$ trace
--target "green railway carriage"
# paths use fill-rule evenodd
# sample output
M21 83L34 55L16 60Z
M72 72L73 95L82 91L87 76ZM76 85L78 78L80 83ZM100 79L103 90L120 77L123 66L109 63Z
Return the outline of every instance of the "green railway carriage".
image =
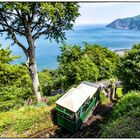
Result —
M71 89L59 99L56 102L56 110L57 124L71 132L76 132L80 127L87 117L88 115L95 106L99 99L99 86L96 85L88 82L82 82L77 88L73 88Z

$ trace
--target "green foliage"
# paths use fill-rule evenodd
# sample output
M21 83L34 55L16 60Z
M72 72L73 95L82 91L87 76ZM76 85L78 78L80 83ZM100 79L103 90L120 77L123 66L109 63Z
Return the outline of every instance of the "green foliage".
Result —
M25 54L27 60L29 60L27 64L30 74L34 90L34 92L37 98L38 102L40 101L40 92L36 92L39 87L39 81L38 84L35 82L34 77L38 78L35 71L36 71L35 45L35 41L41 36L45 38L50 40L54 39L57 42L66 40L65 36L65 32L72 29L73 26L76 19L79 15L78 8L79 10L79 4L75 2L63 2L59 3L55 2L0 2L0 33L2 34L5 32L6 39L12 39L13 43L11 44L15 44L22 48L22 49ZM28 45L25 46L19 39L17 35L23 36ZM44 88L41 89L44 90Z
M100 46L96 44L91 45L87 43L85 43L85 48L84 53L92 60L94 64L98 66L99 72L99 76L98 78L99 80L104 79L108 79L114 75L115 73L116 68L116 64L119 62L119 58L117 54L114 52L113 52L107 48L102 46Z
M108 101L108 97L105 96L103 92L100 92L100 103L103 104L107 103Z
M123 96L122 88L120 86L118 89L117 87L116 94L119 99L120 98Z
M51 120L51 107L40 107L36 108L32 106L26 106L28 107L23 107L18 110L9 111L4 113L0 113L0 137L26 137L33 133L34 133L39 130L45 128L51 127L53 124Z
M11 39L11 36L14 41L14 36L12 36L14 32L22 36L27 37L28 35L27 29L28 31L29 27L31 32L34 39L34 40L40 37L41 35L45 35L45 38L50 39L54 39L57 41L65 39L65 31L72 29L74 23L76 19L79 15L78 11L79 7L78 3L72 2L22 2L1 2L0 5L1 16L0 23L1 21L0 31L3 32L5 31L7 33L7 37ZM11 30L7 30L11 28L13 29ZM7 23L9 24L7 26L6 22ZM28 24L28 29L27 27ZM18 42L13 42L16 43Z
M1 48L0 49L0 58L1 56L0 65L0 103L1 101L0 107L0 111L6 111L14 107L17 108L19 105L19 107L24 104L24 100L25 100L33 95L33 93L31 87L32 85L30 80L30 76L28 75L28 71L26 67L21 65L14 65L10 64L11 61L15 61L13 60L18 57L12 56L11 57L11 53L10 48L5 48L7 49Z
M101 137L104 138L139 138L140 136L140 123L139 119L140 121L140 116L138 117L122 116L123 117L119 118L108 126L107 127L104 131Z
M115 119L124 115L128 113L129 111L134 110L140 105L140 93L136 91L130 91L132 92L128 92L128 94L124 96L120 100L115 106L113 109L111 117L111 119Z
M63 95L61 94L57 94L57 95L50 97L48 97L48 100L47 105L52 106L50 105L54 105L57 100Z
M66 45L63 46L59 49L61 49L61 53L59 57L58 56L59 68L59 76L62 77L61 83L62 82L63 84L61 85L67 89L67 88L80 83L81 82L86 80L89 81L94 82L94 81L112 77L116 68L116 65L119 60L119 57L113 52L101 46L96 45L92 45L85 43L85 47L83 48L77 45L72 46Z
M15 58L18 58L17 56L10 56L11 53L10 47L8 47L4 49L4 48L2 48L2 46L0 45L0 64L8 64L9 62L12 62ZM9 56L10 56L10 57Z
M124 86L124 89L125 93L130 90L140 90L140 83L139 85L140 81L140 44L136 44L138 45L134 45L131 50L126 52L124 56L121 60L121 61L118 66L118 71L117 73L118 77L122 82Z
M140 137L140 132L139 134L140 126L140 92L136 91L131 91L121 98L121 100L116 104L111 113L111 118L110 116L109 124L105 125L107 126L102 129L104 130L101 137L105 137L108 138L112 137L119 138L136 138Z
M46 70L44 70L38 73L40 84L40 89L42 93L43 96L47 96L50 95L51 89L52 91L53 83L53 76L52 71Z

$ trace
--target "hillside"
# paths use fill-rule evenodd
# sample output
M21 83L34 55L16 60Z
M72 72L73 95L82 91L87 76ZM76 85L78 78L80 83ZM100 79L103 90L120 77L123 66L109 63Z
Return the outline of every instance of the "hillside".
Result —
M109 123L104 127L103 132L101 137L104 138L139 138L140 136L140 106L139 108L140 100L140 92L134 91L130 91L132 92L129 92L116 104L111 113Z
M107 25L107 27L119 29L127 29L136 30L140 30L140 15L137 15L139 16L125 18L121 19L120 18L115 20L111 23Z

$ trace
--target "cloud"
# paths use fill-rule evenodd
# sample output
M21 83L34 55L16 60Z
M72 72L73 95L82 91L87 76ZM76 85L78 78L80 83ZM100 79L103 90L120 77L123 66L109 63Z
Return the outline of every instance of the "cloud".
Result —
M100 3L95 2L91 2L89 3L80 3L81 8L98 8L99 6L99 8L113 6L120 4L118 3L106 3L108 2Z
M76 24L102 24L109 23L118 18L124 18L139 15L140 13L140 9L139 11L140 5L140 3L128 3L124 2L122 3L118 2L114 3L109 2L99 3L91 2L85 3L83 2L80 3L81 9L80 7L79 11L81 15L76 20Z

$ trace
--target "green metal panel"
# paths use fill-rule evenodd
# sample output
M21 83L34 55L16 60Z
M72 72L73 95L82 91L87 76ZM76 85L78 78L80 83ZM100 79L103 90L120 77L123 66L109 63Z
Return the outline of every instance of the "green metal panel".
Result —
M96 102L96 98L94 98L92 102L90 104L86 111L84 112L80 118L80 119L84 121L86 117L94 106L95 106ZM80 109L82 109L81 107Z
M76 123L76 127L75 130L76 131L79 129L83 122L85 120L87 116L96 104L97 100L96 102L96 98L94 98L94 99L88 108L79 119Z
M96 104L97 100L96 101L96 97L95 97L92 102L91 102L89 106L85 112L83 112L82 116L75 122L74 120L72 121L67 118L66 119L66 115L69 117L71 117L75 114L71 115L69 114L64 111L60 110L57 108L56 107L57 113L57 124L58 124L66 129L71 132L74 132L78 130L82 124L84 120L85 120L87 116ZM79 108L82 109L82 108L83 107Z
M75 125L74 121L70 121L70 120L66 118L64 114L62 116L62 112L60 115L59 113L61 112L57 111L57 124L58 124L66 129L71 132L74 132L75 130Z

